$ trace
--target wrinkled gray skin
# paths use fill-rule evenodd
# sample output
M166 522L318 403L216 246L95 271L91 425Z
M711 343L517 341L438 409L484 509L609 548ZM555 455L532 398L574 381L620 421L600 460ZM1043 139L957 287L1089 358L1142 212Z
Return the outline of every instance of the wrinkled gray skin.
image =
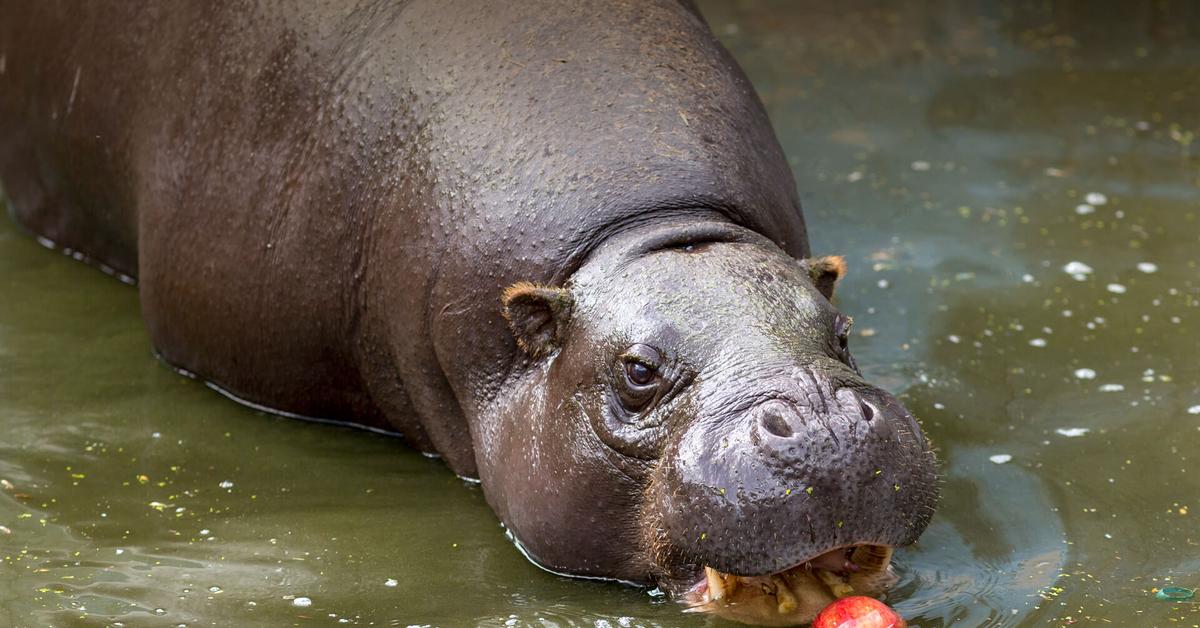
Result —
M441 454L456 474L480 478L489 502L535 562L558 572L664 585L675 592L695 582L703 565L746 576L775 572L835 547L864 542L907 545L926 527L936 498L933 458L915 422L893 397L861 380L844 346L845 323L828 300L839 269L811 259L792 176L752 87L692 7L667 0L477 2L473 0L214 2L144 3L4 0L0 5L0 172L15 219L27 229L136 280L151 340L162 358L254 403L305 416L329 418L399 432L416 448ZM626 403L634 363L651 371L650 402Z

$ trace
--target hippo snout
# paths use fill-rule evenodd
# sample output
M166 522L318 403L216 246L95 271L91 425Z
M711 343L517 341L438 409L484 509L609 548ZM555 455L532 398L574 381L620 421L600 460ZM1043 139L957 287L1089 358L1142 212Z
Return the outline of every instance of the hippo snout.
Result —
M894 546L910 544L925 529L937 499L934 459L913 417L889 393L864 385L798 394L772 394L738 414L692 425L668 451L660 468L656 505L665 534L692 562L730 574L758 576L778 573L839 548L868 544Z

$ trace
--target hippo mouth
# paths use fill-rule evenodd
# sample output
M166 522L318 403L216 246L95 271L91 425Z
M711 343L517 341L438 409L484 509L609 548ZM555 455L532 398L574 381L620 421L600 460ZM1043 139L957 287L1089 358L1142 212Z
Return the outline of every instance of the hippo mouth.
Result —
M711 567L705 567L703 577L683 596L689 612L708 612L736 622L768 626L788 626L810 623L823 608L837 599L851 595L878 595L894 584L897 579L890 567L892 547L867 544L834 549L777 573L761 576L739 576L721 572Z

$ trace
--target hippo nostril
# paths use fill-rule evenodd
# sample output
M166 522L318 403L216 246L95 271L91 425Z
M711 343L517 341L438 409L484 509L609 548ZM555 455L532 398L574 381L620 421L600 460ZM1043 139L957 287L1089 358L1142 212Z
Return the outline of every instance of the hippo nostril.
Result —
M860 400L860 406L863 418L867 421L871 421L874 417L875 411L872 405L868 402Z
M780 413L773 410L767 410L762 415L761 422L764 428L769 433L781 438L787 438L793 435L793 431L786 419Z

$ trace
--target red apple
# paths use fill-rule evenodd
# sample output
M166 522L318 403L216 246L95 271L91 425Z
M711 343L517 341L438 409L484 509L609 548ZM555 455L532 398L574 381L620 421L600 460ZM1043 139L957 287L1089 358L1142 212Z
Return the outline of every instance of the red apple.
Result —
M839 599L823 609L813 622L812 628L907 628L906 621L885 604L870 597L858 596L851 596Z

